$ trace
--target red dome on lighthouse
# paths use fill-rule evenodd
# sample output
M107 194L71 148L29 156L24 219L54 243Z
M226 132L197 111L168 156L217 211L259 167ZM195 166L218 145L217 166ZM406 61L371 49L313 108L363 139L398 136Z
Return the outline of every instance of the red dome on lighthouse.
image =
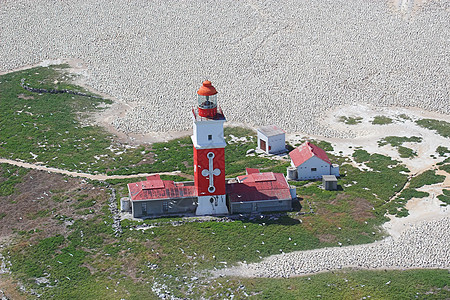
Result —
M199 116L209 118L214 118L217 114L217 90L212 86L211 81L205 80L202 85L197 92L198 104L198 112Z
M202 85L197 92L198 95L205 96L211 96L217 94L217 92L213 85L212 87L211 81L207 80L205 80Z

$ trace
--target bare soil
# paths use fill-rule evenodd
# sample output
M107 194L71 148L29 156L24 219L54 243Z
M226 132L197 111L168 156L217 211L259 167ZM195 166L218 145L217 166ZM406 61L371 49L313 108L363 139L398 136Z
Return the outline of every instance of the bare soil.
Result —
M66 225L54 217L57 215L64 215L73 219L84 218L89 218L90 215L78 215L73 206L77 204L78 199L81 195L85 195L85 199L96 199L96 203L90 208L96 211L100 211L101 207L109 197L108 191L104 188L95 187L87 183L83 179L67 177L59 174L54 174L42 171L35 170L31 170L23 177L23 181L16 185L16 192L12 195L0 197L0 213L6 213L0 223L0 237L6 238L15 232L24 231L28 231L37 228L39 232L32 235L34 239L39 239L58 234L66 234ZM67 199L61 202L55 201L53 197L67 197Z

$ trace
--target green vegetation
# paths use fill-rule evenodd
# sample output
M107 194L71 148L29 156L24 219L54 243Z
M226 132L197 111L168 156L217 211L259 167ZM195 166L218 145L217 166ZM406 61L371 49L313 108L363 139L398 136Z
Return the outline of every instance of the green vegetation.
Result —
M356 162L364 162L366 166L373 169L373 171L360 172L358 169L352 171L360 174L360 179L356 180L358 184L346 189L366 189L365 197L368 198L372 197L374 203L375 213L380 219L380 223L385 221L384 216L386 212L399 216L403 216L407 214L407 210L403 207L407 202L401 198L397 198L391 201L391 197L401 190L407 181L407 176L404 172L409 171L397 161L393 160L389 157L378 154L369 154L367 151L358 149L354 152L353 156ZM364 192L356 190L357 193L364 193Z
M440 205L445 206L450 205L450 190L448 189L443 189L443 194L439 195L438 198L441 201L445 203Z
M386 206L387 206L387 212L392 215L394 215L397 217L405 217L409 215L408 211L405 207L407 201L413 198L423 198L429 196L429 193L415 190L415 189L408 188L404 190L403 190L400 195L396 198L391 200Z
M381 125L390 124L394 121L390 118L385 116L375 116L372 122L372 124L377 125Z
M420 270L398 271L347 271L331 272L309 276L297 277L284 279L262 278L255 279L221 278L207 287L206 298L217 299L225 299L230 293L229 288L241 285L246 289L235 292L236 298L241 299L248 298L245 294L252 295L249 299L378 299L412 299L416 298L423 299L447 299L450 295L448 287L449 274L447 270Z
M5 196L12 195L15 191L15 185L21 182L24 175L28 173L28 169L21 168L6 164L0 164L0 176L4 178L4 180L0 180L0 196Z
M291 296L290 291L285 284L286 280L271 280L267 288L262 287L266 279L240 279L220 278L210 284L197 281L196 288L191 292L187 287L193 272L223 267L239 261L253 262L269 255L286 252L332 246L365 243L380 239L384 233L377 227L384 222L385 202L406 182L406 176L399 172L407 170L397 162L385 156L357 150L354 155L356 161L364 163L374 171L361 172L345 162L344 158L330 156L332 160L340 163L343 175L338 182L342 189L336 192L326 191L319 188L319 182L295 182L302 199L303 211L310 211L306 202L310 202L316 214L298 215L294 212L283 214L275 218L269 216L255 216L231 222L194 222L176 226L170 224L170 220L182 220L182 218L164 218L144 221L157 226L146 230L137 230L133 228L143 222L122 221L124 232L121 236L114 236L111 227L112 219L104 199L88 196L89 186L81 188L75 195L66 195L64 191L52 190L52 203L59 206L71 200L71 207L77 211L72 218L60 215L55 219L64 221L72 220L74 224L66 228L65 236L54 234L41 239L37 230L24 231L11 246L3 252L12 263L13 276L40 294L43 299L53 298L62 299L153 298L152 287L155 283L167 285L174 296L185 298L223 298L226 294L225 287L234 290L237 297L259 292L254 297ZM374 282L369 295L385 295L377 290L378 277L370 279L372 272L342 272L314 275L302 289L305 295L314 294L320 289L325 296L322 284L310 284L347 278L367 286ZM422 284L429 288L439 286L437 270L434 279L427 281L415 280L420 286L405 290L405 293L422 291ZM81 215L87 213L93 202L103 203L102 213ZM108 184L117 189L136 179L110 180ZM341 288L344 294L351 295L351 286L343 284ZM302 286L305 278L293 278L291 282ZM34 280L39 277L46 277L50 282L39 284ZM38 212L44 218L54 218L49 214ZM378 177L381 172L391 179L386 183L385 177ZM382 276L399 276L391 271ZM238 287L245 283L245 289ZM417 274L411 271L410 276ZM155 225L164 222L168 224Z
M374 171L368 171L362 172L355 168L352 169L350 174L357 183L346 189L347 191L350 190L360 193L366 197L374 197L371 193L375 193L380 200L387 201L404 186L407 180L407 175L403 173L408 171L408 169L392 158L379 154L370 154L364 150L359 149L354 152L353 156L356 162L363 163ZM364 188L368 189L366 192L358 191ZM385 179L389 177L389 181ZM346 177L349 175L348 172Z
M450 149L446 147L442 146L438 146L436 149L436 152L441 156L446 156L446 154L450 154Z
M444 285L449 274L439 270L396 271L380 272L365 271L318 274L308 278L276 279L250 279L220 278L207 282L191 279L198 272L222 267L241 261L254 262L272 254L332 246L366 243L381 239L384 234L380 226L386 219L384 215L394 204L388 201L406 184L408 170L398 162L386 156L356 150L353 155L355 161L372 169L363 172L349 164L346 158L329 155L331 160L340 164L342 177L338 181L340 190L332 192L319 188L320 182L292 182L297 188L304 214L294 212L245 216L233 222L190 222L174 227L170 221L183 221L183 218L163 218L139 222L130 220L122 220L123 234L116 236L112 229L113 220L107 204L108 195L91 193L93 186L104 191L107 187L116 189L117 201L127 193L126 184L145 179L141 178L107 180L106 183L89 181L70 188L74 191L51 189L45 208L23 215L27 220L40 219L29 223L21 222L33 227L14 230L14 240L1 252L12 264L12 278L24 285L27 290L33 289L44 299L156 299L152 289L164 284L170 289L173 296L183 298L229 298L231 289L237 298L275 298L286 299L321 295L328 298L361 298L369 295L374 298L406 298L427 292L427 297L445 297ZM82 90L65 82L66 75L56 72L54 68L37 68L0 76L0 130L5 138L0 145L0 156L33 162L41 161L50 166L93 173L124 174L181 170L180 176L160 176L164 179L184 181L192 177L192 141L187 137L146 147L131 148L114 142L113 138L97 127L86 125L82 116L97 109L104 100L63 94L54 95L29 93L19 86L21 77L34 87ZM254 132L245 128L227 127L224 134L227 141L226 161L227 177L243 174L248 165L266 171L284 172L290 161L268 159L257 154L247 155L247 150L257 148ZM7 201L27 173L26 169L0 165L0 201ZM413 187L442 179L428 174L412 182L412 188L403 191L399 201L420 195ZM326 151L333 151L332 144L321 141L312 141ZM155 226L144 230L137 230L136 226L143 224ZM405 209L400 206L394 208L397 214L403 214ZM7 220L11 216L1 212L0 220ZM194 281L199 283L192 289L188 286ZM234 137L246 139L233 143Z
M31 218L29 219L34 219L46 217L47 216L51 213L50 210L46 209L47 210L42 210L38 211L35 213L31 214L27 214L27 217Z
M440 166L439 169L444 171L450 174L450 164L444 164Z
M435 170L428 170L411 179L409 187L412 188L418 188L426 185L430 185L440 183L444 181L445 180L445 176L441 175L437 175Z
M399 198L403 199L406 201L407 201L413 198L423 198L429 196L429 193L415 190L416 189L408 188L404 190L403 190L401 194L400 193Z
M397 147L402 145L403 143L407 142L411 142L418 143L422 142L422 138L421 137L413 136L409 137L401 136L403 137L395 136L388 136L378 141L378 145L381 146L383 146L389 144L393 147Z
M400 114L399 117L404 120L411 120L411 119L408 115L404 114Z
M26 242L26 248L20 242L10 248L11 254L9 258L12 263L11 271L27 286L38 290L44 299L102 299L113 298L117 296L116 291L125 296L124 286L114 286L119 277L115 277L116 281L111 280L110 275L88 268L97 251L101 249L102 244L111 232L110 223L104 224L107 220L98 217L92 221L78 220L72 225L66 238L60 235L45 238L36 243L27 245L31 242ZM39 284L34 280L38 278L45 278L49 282ZM27 234L23 239L28 239L34 235ZM130 284L129 279L124 280ZM113 289L107 289L108 285ZM54 287L45 287L49 285Z
M417 176L412 178L410 182L409 187L402 191L402 192L399 196L388 203L387 207L389 214L395 215L398 217L404 217L409 215L408 211L404 207L407 201L413 198L423 198L429 196L429 193L415 190L426 185L436 184L445 181L445 176L435 174L435 170L429 170Z
M413 150L409 148L402 146L403 143L408 142L412 142L419 143L423 140L422 139L421 137L411 136L413 137L408 137L402 136L404 137L392 136L388 136L378 141L378 146L383 146L389 144L393 147L396 147L400 155L400 157L405 158L412 158L418 155L417 154L414 150Z
M363 117L354 117L340 116L339 119L339 121L344 123L348 125L355 125L362 122Z
M401 158L412 158L418 155L417 154L414 150L413 150L410 148L402 146L399 146L398 148L398 152Z
M80 87L69 84L70 76L64 73L55 67L44 68L40 67L0 76L0 130L2 137L0 144L0 157L12 159L21 159L30 163L41 162L48 166L91 173L104 173L127 166L132 167L142 161L148 150L144 147L129 147L113 142L113 137L96 126L87 125L88 121L87 114L99 110L102 104L111 102L110 100L66 94L33 93L21 88L20 83L23 77L31 87L50 89L68 89L81 92L88 93ZM126 173L132 173L134 169L128 169Z
M245 128L233 127L225 127L224 132L225 138L227 142L227 145L225 153L225 160L227 177L232 177L238 175L245 174L245 168L250 166L253 168L258 168L262 171L285 172L290 163L289 161L268 159L255 153L254 156L247 156L247 152L248 150L257 148L257 143L255 133L251 130ZM245 138L245 141L234 141L234 138Z
M422 120L417 120L416 122L419 126L432 130L436 131L438 134L444 137L450 137L450 124L449 122L432 119L420 119Z

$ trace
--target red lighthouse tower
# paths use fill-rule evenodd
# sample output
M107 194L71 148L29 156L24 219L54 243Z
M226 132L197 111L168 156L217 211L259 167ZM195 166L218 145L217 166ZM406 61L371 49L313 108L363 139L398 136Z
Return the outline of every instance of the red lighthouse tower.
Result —
M228 214L228 209L226 203L225 174L225 164L224 149L226 145L224 137L223 126L226 120L222 112L217 107L217 91L212 85L210 81L204 81L198 92L198 101L197 108L193 110L193 136L192 136L194 156L194 177L198 200L197 215Z

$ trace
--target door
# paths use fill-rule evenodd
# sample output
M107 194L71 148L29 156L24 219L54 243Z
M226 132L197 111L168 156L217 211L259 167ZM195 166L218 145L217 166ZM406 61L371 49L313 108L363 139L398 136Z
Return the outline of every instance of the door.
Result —
M146 216L147 214L147 205L146 203L142 203L141 206L142 211L142 215Z
M260 146L261 150L265 151L266 152L267 152L266 143L264 140L260 139Z

